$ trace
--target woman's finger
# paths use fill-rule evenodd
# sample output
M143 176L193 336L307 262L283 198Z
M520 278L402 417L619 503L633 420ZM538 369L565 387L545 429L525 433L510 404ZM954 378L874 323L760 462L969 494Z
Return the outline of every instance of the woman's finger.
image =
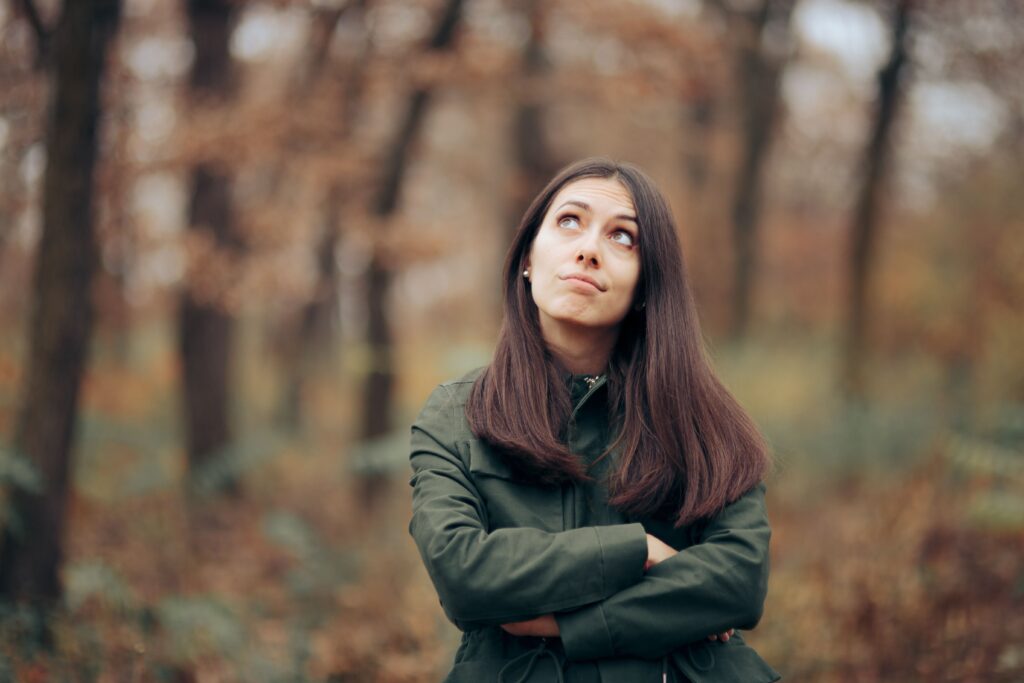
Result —
M715 641L720 640L727 643L731 636L735 634L735 629L729 629L729 630L720 634L713 634L708 636L708 640Z

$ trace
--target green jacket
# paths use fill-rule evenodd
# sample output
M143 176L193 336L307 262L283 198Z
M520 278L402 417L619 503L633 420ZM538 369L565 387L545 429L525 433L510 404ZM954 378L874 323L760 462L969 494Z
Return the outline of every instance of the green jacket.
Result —
M629 519L607 503L607 491L602 482L614 458L606 458L591 467L592 481L545 488L517 478L496 451L471 433L463 409L478 369L457 381L443 384L432 393L412 428L413 512L409 528L448 617L464 634L447 682L585 681L623 683L667 681L768 683L781 677L736 635L726 643L706 640L709 634L755 627L761 616L767 587L769 532L762 483L710 519L678 529L663 519ZM591 386L575 375L570 380L574 407L567 438L572 451L592 464L611 439L603 377ZM500 624L555 613L561 638L514 637L501 629ZM681 551L644 573L648 532Z

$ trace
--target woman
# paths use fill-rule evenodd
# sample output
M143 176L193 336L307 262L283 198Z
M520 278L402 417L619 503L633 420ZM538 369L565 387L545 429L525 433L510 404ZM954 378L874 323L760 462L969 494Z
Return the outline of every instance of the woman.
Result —
M764 443L754 424L713 374L703 352L702 339L672 216L663 197L643 172L631 165L591 158L563 169L533 201L516 234L504 267L505 318L491 365L435 389L412 429L413 511L410 529L447 615L464 632L448 681L767 682L780 678L733 630L754 628L761 615L767 586L769 536L762 480L769 464Z

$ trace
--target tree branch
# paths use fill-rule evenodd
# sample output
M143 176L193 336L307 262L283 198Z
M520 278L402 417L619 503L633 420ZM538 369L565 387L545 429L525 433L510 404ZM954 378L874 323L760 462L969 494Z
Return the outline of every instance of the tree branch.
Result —
M36 62L35 64L36 68L41 68L48 58L50 33L43 23L33 0L16 0L14 3L16 8L20 3L21 11L29 22L37 41Z

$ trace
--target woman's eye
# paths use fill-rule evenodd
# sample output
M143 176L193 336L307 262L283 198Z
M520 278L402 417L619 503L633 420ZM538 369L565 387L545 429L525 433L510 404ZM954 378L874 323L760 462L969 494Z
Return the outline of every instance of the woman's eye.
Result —
M557 224L560 227L570 229L574 229L580 227L579 219L576 216L568 215L560 218Z
M634 246L634 236L625 230L617 230L611 234L611 239L626 246Z

